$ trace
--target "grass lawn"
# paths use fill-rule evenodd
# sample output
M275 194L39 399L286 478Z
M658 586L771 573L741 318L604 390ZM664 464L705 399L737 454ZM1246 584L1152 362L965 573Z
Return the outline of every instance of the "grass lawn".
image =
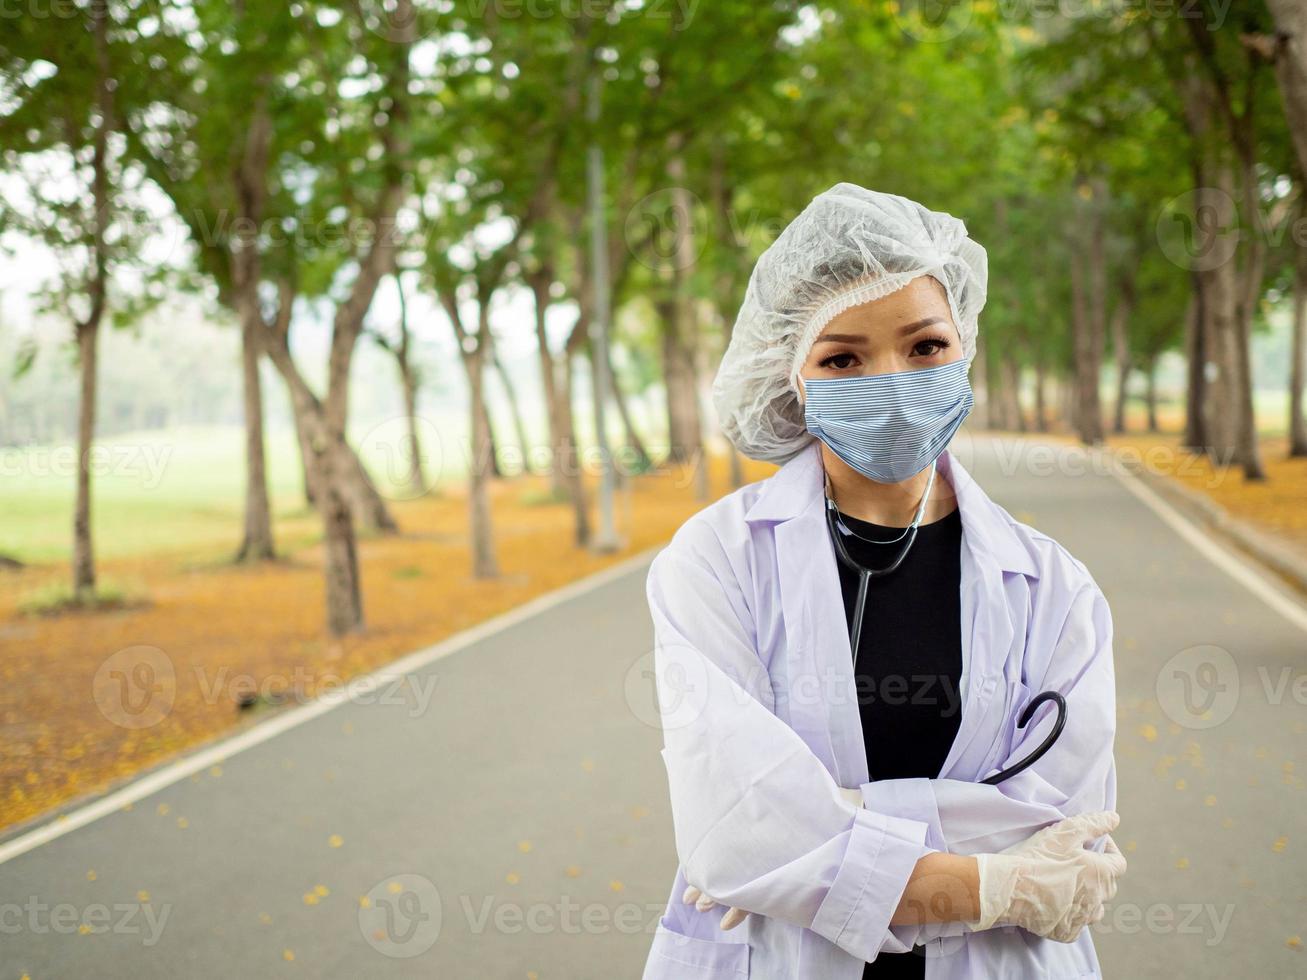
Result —
M103 559L172 555L179 560L225 555L239 545L244 495L243 432L237 427L215 427L144 432L98 441L92 477L92 525L96 557ZM0 449L4 478L0 483L0 552L30 564L68 560L75 485L75 449L68 446ZM304 505L298 455L291 433L270 436L266 447L269 483L278 533L288 540L311 541L317 520Z

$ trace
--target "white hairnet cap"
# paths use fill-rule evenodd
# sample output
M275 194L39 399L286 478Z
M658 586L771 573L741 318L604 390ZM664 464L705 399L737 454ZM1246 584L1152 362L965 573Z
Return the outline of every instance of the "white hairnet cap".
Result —
M816 197L760 256L752 272L732 335L713 384L713 400L724 434L745 456L783 464L815 437L806 430L797 379L813 343L828 322L846 309L887 296L921 275L932 275L943 285L967 360L974 358L978 317L987 296L987 256L983 247L969 238L963 221L946 213L932 211L909 199L841 182Z

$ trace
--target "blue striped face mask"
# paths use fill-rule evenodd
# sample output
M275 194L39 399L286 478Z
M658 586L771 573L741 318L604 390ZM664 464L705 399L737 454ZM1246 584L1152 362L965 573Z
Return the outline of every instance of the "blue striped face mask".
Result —
M843 461L872 480L883 483L899 483L922 471L940 456L972 408L973 398L968 378L969 363L965 358L939 366L877 375L804 380L806 428L825 443Z

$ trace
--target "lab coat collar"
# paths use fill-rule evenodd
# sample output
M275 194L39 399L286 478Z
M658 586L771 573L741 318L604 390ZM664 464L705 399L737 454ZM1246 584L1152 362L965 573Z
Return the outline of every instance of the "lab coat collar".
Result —
M1037 565L1014 529L1009 514L991 499L955 457L947 449L938 460L938 472L948 479L955 492L968 542L982 560L987 558L1003 571L1037 577ZM824 495L824 474L819 441L815 438L764 482L758 497L745 513L745 521L784 523L803 513Z

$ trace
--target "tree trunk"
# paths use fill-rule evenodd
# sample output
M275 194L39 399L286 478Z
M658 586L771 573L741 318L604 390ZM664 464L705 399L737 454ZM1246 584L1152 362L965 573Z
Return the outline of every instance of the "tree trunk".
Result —
M465 325L454 290L441 291L438 296L453 329L467 380L471 451L468 470L468 495L470 543L473 576L477 579L498 578L499 570L495 553L489 487L496 456L489 414L485 402L485 361L491 354L493 341L490 333L489 312L495 284L479 281L477 285L477 328L474 334Z
M987 344L983 334L977 336L974 356L969 371L975 405L972 417L976 424L985 428L992 428L992 409L990 403L990 392L987 365Z
M1302 175L1307 175L1307 5L1300 0L1266 0L1276 28L1276 37L1244 40L1257 48L1257 40L1266 44L1258 49L1274 63L1279 90L1298 164L1300 194L1305 191ZM1307 456L1307 422L1304 418L1304 386L1307 382L1307 247L1295 241L1294 290L1289 395L1289 456L1295 457ZM1298 214L1301 221L1307 210L1300 201Z
M1253 327L1263 284L1266 248L1259 227L1260 197L1253 151L1245 148L1240 155L1240 174L1243 227L1259 231L1241 237L1239 248L1243 255L1241 275L1237 285L1234 378L1239 406L1236 446L1246 481L1261 481L1267 478L1261 458L1255 410L1255 397L1251 348Z
M1243 466L1245 480L1264 480L1257 436L1250 351L1252 326L1261 292L1265 256L1260 197L1256 171L1258 146L1254 120L1253 79L1259 68L1253 58L1245 60L1241 77L1230 76L1219 64L1211 30L1189 18L1183 22L1202 61L1200 76L1189 83L1194 106L1187 109L1190 128L1201 130L1213 106L1225 126L1216 141L1208 140L1198 146L1213 159L1211 176L1198 193L1211 199L1214 210L1208 216L1219 216L1212 234L1228 236L1231 227L1239 230L1230 259L1225 257L1223 247L1212 258L1217 264L1211 274L1216 284L1215 309L1210 311L1225 369L1221 392L1224 402L1215 415L1221 434L1217 452L1229 451ZM1231 147L1239 168L1241 204L1234 205ZM1242 104L1237 110L1236 87L1243 90ZM1242 41L1255 49L1255 41L1245 34ZM1241 259L1241 268L1234 269L1234 259ZM1235 220L1220 220L1228 215Z
M1294 250L1295 263L1294 274L1292 332L1289 390L1289 455L1294 457L1307 456L1307 418L1304 414L1304 387L1307 383L1307 245L1298 244Z
M1228 465L1237 459L1236 439L1238 402L1234 375L1237 356L1238 328L1235 306L1235 276L1232 259L1199 272L1205 281L1202 294L1204 321L1202 325L1204 347L1207 354L1204 409L1209 452L1219 465ZM1198 206L1212 209L1210 213L1220 215L1215 220L1219 227L1232 228L1235 217L1232 199L1220 188L1199 188L1199 198L1207 198L1207 203ZM1229 173L1228 168L1222 168L1225 178Z
M292 406L292 417L300 454L304 499L309 508L316 510L321 495L317 485L317 469L314 464L315 448L304 416Z
M1196 57L1191 55L1185 59L1187 70L1178 74L1175 80L1182 107L1182 117L1189 136L1189 161L1194 197L1194 215L1186 215L1190 261L1191 291L1186 320L1187 381L1185 399L1184 446L1196 452L1212 453L1216 438L1210 412L1214 394L1210 382L1215 371L1217 350L1213 345L1211 322L1216 299L1209 270L1203 267L1222 257L1214 252L1221 246L1217 240L1209 173L1214 157L1211 134L1213 109L1210 88L1204 83Z
M1235 372L1234 376L1235 396L1239 408L1236 418L1234 458L1241 463L1246 481L1260 481L1266 478L1265 470L1262 462L1255 414L1254 381L1252 374L1251 351L1252 313L1245 313L1237 318L1233 339L1235 344L1234 357Z
M1212 160L1205 164L1203 170L1209 185L1198 187L1195 197L1196 210L1207 219L1194 221L1195 254L1203 259L1197 266L1195 274L1201 281L1197 308L1200 318L1196 327L1204 354L1203 403L1203 426L1206 437L1204 448L1217 465L1228 465L1238 458L1237 436L1239 403L1236 376L1239 334L1237 308L1237 283L1233 256L1227 257L1216 236L1235 226L1237 215L1232 195L1232 175L1228 162Z
M478 408L486 432L487 448L487 456L486 463L488 475L498 480L504 476L500 463L498 445L493 422L485 396L485 391L483 386L482 395L478 403ZM484 386L484 375L482 381Z
M469 474L469 515L474 577L478 579L498 578L499 572L493 544L493 533L488 484L494 453L489 425L489 417L484 404L484 334L478 341L475 350L463 356L468 382L470 403L472 459Z
M80 380L78 424L78 460L73 535L73 598L77 605L87 604L94 599L96 580L90 525L90 503L91 483L90 460L94 437L97 384L97 355L99 324L99 315L78 325L76 335L78 345Z
M698 463L702 440L702 435L695 361L697 334L689 277L694 264L694 244L692 236L692 204L688 190L678 184L672 191L677 217L674 230L675 239L670 271L671 281L670 296L658 303L663 325L663 355L668 417L669 461ZM669 164L668 173L674 182L684 180L684 160L678 156Z
M1011 402L1005 387L1004 379L1005 369L1005 353L991 349L987 366L991 406L989 414L991 428L1003 431L1012 431L1014 427L1011 411Z
M991 387L988 394L997 395L1001 405L1002 427L1010 431L1026 432L1026 424L1020 403L1019 383L1021 370L1016 350L1026 344L1019 296L1014 292L1009 301L1012 322L1001 351L994 351L997 356L992 377L996 377L999 383ZM996 239L1002 241L1009 239L1008 200L1000 195L994 202L994 226Z
M359 506L361 464L357 456L341 437L327 430L326 416L291 365L292 377L286 374L288 351L284 348L271 358L281 370L291 392L297 432L305 465L305 478L313 503L322 523L327 627L331 636L336 637L363 630L364 626L355 526L355 508Z
M553 265L547 263L527 277L533 295L537 344L549 430L551 491L554 496L571 500L574 514L574 541L578 547L589 547L591 529L582 471L573 423L571 374L572 352L586 334L587 308L583 302L578 319L560 353L556 357L550 348L546 327L546 318L554 276Z
M577 547L589 548L592 538L592 528L578 443L575 433L572 394L574 389L572 370L574 361L569 347L565 347L560 359L558 403L561 439L561 461L574 513L574 541Z
M394 351L400 375L406 422L406 453L408 464L405 480L411 497L417 498L425 495L429 490L423 464L424 459L417 425L418 421L417 405L418 379L411 361L411 336L408 327L407 302L401 276L398 271L394 276L400 311L398 327L399 337Z
M1047 378L1046 356L1041 352L1036 358L1034 367L1035 375L1034 383L1035 413L1035 427L1038 432L1046 434L1049 430L1049 422L1047 412L1047 394L1046 390Z
M1145 366L1146 380L1146 386L1147 428L1149 433L1157 433L1159 429L1157 410L1156 374L1157 366L1157 357L1155 356L1148 360Z
M340 434L328 435L330 423L327 410L308 387L291 358L286 333L273 330L264 333L265 349L287 386L305 468L306 499L315 507L320 506L322 472L306 463L312 456L324 452L328 441L345 457L331 472L342 481L339 493L349 507L356 524L370 531L385 534L398 533L398 526L355 451Z
M564 463L565 459L561 410L556 360L549 345L547 329L547 313L550 303L550 289L554 278L552 266L547 264L527 275L527 284L533 296L534 321L543 393L545 403L551 461L549 469L551 494L559 499L569 492Z
M305 467L323 528L327 629L335 637L364 628L354 521L358 509L384 530L396 529L388 511L346 439L350 367L363 322L380 282L393 272L397 245L396 216L406 195L405 180L412 153L408 136L410 56L417 35L411 0L395 0L397 32L388 48L384 82L392 99L379 135L382 152L378 166L380 181L365 218L377 233L364 253L353 257L356 270L346 296L335 305L327 367L326 395L320 401L307 386L290 356L289 335L294 289L288 276L280 280L281 303L273 322L264 322L264 348L287 383L302 445L309 443L312 462ZM235 170L235 182L242 218L260 214L266 196L269 117L256 102L242 162ZM257 239L249 236L236 242L239 251L249 248L254 256L241 284L249 310L255 310L259 279Z
M99 114L93 141L93 180L92 195L95 207L92 230L92 260L94 265L89 288L90 309L87 318L76 325L80 376L78 423L78 463L73 528L73 600L78 606L94 601L96 581L90 522L91 462L95 426L98 368L98 334L107 303L109 269L107 237L112 205L109 184L109 134L114 126L114 84L109 57L107 5L104 0L95 0L89 7L96 54L96 95Z
M984 359L981 365L981 372L985 380L984 386L986 393L986 428L993 430L1007 430L1006 403L1002 396L1002 386L999 368L1000 353L991 349L987 343L981 353Z
M401 382L406 422L406 454L408 461L408 469L405 481L408 487L408 493L413 498L423 497L430 489L423 464L424 460L417 424L418 420L417 403L417 387L416 380L406 364L401 366Z
M324 569L326 616L329 633L336 637L363 630L364 622L355 531L349 505L341 491L344 481L339 470L343 455L333 451L331 442L316 443L314 460L315 482L319 489L318 510L323 525Z
M267 484L263 420L263 404L259 366L263 350L262 339L266 329L258 295L262 264L256 232L262 220L266 197L267 163L273 130L263 88L255 97L253 111L245 133L242 157L233 177L239 216L229 258L234 306L240 323L246 467L246 494L243 537L235 561L261 561L275 558Z
M1206 452L1211 442L1205 416L1206 394L1206 359L1204 297L1205 282L1195 269L1191 274L1191 291L1185 315L1185 338L1186 378L1183 446L1195 452Z
M275 555L267 481L264 440L263 405L259 368L262 324L252 318L260 314L256 308L252 311L241 310L241 352L246 468L246 493L243 537L236 556L237 562L254 562L273 559Z
M723 348L729 345L733 332L733 312L738 306L737 275L743 251L735 230L735 217L734 210L735 188L728 179L728 148L725 140L719 132L712 141L709 170L709 192L715 224L716 243L724 250L726 261L720 262L713 304L720 326ZM744 484L744 472L742 458L736 447L727 440L729 478L732 489L737 489Z
M733 446L729 446L728 458L729 460L729 476L732 488L737 489L743 485L744 478L744 474L741 455Z
M692 360L681 336L685 329L683 305L673 297L657 302L663 329L663 370L668 418L668 462L685 462L693 459L700 440L697 389Z
M398 534L399 528L385 499L378 490L354 448L338 435L335 439L336 449L342 456L342 464L337 471L342 477L342 493L350 508L356 524L373 533L386 534Z
M617 374L613 369L610 355L608 368L609 376L612 380L612 395L618 409L625 435L626 446L631 457L629 469L643 471L650 467L651 459L634 425L626 398L621 388ZM609 352L611 356L611 346Z
M1082 261L1085 255L1081 249L1077 249L1078 254L1072 259L1070 271L1071 286L1073 362L1068 405L1068 422L1084 444L1097 442L1094 420L1098 412L1096 395L1097 379L1092 362L1092 330L1086 304L1085 274Z
M1093 441L1098 442L1103 438L1102 414L1099 385L1107 325L1108 273L1105 244L1108 200L1106 181L1101 177L1091 178L1093 221L1091 228L1090 249L1089 307L1092 331L1093 378L1085 390L1092 392L1092 404L1087 410L1089 422L1092 426Z
M1014 353L1008 351L1003 357L1001 368L1004 383L1003 387L1005 408L1004 412L1007 428L1023 433L1027 431L1026 421L1020 405L1020 366Z
M1130 350L1128 325L1134 304L1133 277L1127 272L1121 279L1121 291L1111 317L1111 332L1117 379L1113 424L1113 432L1120 434L1126 431L1127 392L1132 359Z
M1278 49L1273 56L1277 79L1288 124L1288 132L1293 142L1301 173L1307 174L1307 5L1300 0L1267 0L1267 4L1276 28Z
M522 473L533 473L531 462L531 443L527 432L514 385L504 366L497 349L492 343L490 354L496 374L499 378L509 405L512 420L522 454Z
M416 33L411 0L395 0L403 36L394 40L386 83L394 94L387 124L381 135L384 152L381 169L383 181L369 216L378 233L358 263L358 270L346 296L335 308L328 361L326 394L321 404L326 451L321 455L323 500L318 505L323 516L326 550L329 629L333 637L364 628L352 510L362 503L370 503L378 525L389 531L395 529L389 514L347 441L350 367L363 322L381 281L393 272L397 245L395 218L406 194L404 179L411 148L407 137L409 57Z
M1076 428L1082 442L1088 445L1100 444L1103 439L1102 411L1099 386L1106 328L1107 274L1105 247L1105 233L1107 194L1104 179L1096 176L1087 179L1086 184L1090 191L1090 200L1085 217L1088 223L1088 240L1084 244L1083 256L1086 268L1083 273L1075 273L1080 263L1073 263L1073 293L1079 292L1074 319L1079 322L1074 337L1076 357Z

